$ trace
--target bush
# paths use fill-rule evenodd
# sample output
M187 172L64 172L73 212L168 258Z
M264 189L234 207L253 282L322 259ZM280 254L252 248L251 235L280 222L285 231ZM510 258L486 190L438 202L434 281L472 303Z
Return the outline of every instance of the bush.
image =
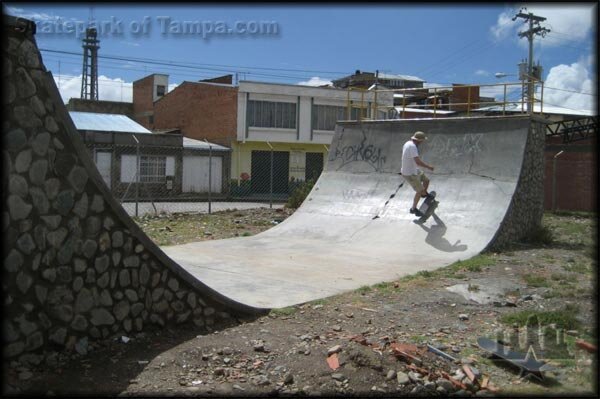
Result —
M299 184L296 187L292 192L285 206L285 207L289 208L296 209L301 205L312 189L314 185L315 181L311 179L311 180L306 181Z
M249 180L244 180L239 182L239 184L237 180L232 179L230 183L230 190L231 196L236 197L242 197L250 195L251 191L251 181Z

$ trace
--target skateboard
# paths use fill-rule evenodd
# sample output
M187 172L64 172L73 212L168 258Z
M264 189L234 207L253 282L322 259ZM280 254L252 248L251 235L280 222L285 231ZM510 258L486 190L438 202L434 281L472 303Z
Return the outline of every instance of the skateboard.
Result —
M551 371L553 367L536 359L534 353L533 355L529 352L526 354L514 351L510 348L490 339L483 337L477 338L477 343L480 348L491 354L516 366L520 369L520 376L523 377L530 374L543 381L542 371Z
M415 222L421 224L425 222L432 215L439 204L439 202L435 200L436 196L436 191L430 191L430 197L426 198L422 205L420 206L419 211L424 214Z

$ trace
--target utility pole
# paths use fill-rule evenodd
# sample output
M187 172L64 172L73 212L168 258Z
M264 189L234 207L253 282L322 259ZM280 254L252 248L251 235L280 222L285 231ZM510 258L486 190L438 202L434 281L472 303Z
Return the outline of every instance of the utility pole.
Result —
M378 119L378 107L377 102L378 82L379 72L380 71L376 70L375 79L374 102L374 106L373 106L371 111L372 111L371 119L376 120Z
M527 9L523 7L518 14L511 19L514 21L518 18L523 18L525 22L529 22L529 29L526 31L517 33L520 38L527 37L529 44L528 73L527 72L528 77L527 104L528 112L533 113L533 94L534 90L533 63L533 39L534 35L541 35L543 38L551 30L540 26L540 22L546 21L546 17L537 16L532 13L526 13Z

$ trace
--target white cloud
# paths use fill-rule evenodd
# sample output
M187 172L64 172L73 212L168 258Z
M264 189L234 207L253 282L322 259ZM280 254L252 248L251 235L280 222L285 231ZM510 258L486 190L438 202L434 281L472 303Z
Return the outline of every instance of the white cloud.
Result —
M558 46L570 42L584 39L590 32L594 25L594 16L597 12L597 4L585 4L581 5L577 4L562 3L558 5L532 3L519 5L512 9L501 13L498 17L497 23L490 28L493 37L499 40L514 37L522 45L526 46L528 41L524 38L519 38L517 33L528 29L528 25L524 24L524 19L520 18L514 21L511 20L519 11L521 7L527 7L526 13L532 13L547 19L539 24L551 30L547 35L544 41L544 46Z
M132 83L119 78L114 79L101 75L98 79L98 88L99 100L113 101L128 102L132 102ZM80 98L81 92L81 85L82 75L77 76L67 75L55 75L54 79L59 89L59 91L64 102L67 103L70 98Z
M46 21L56 21L61 19L61 17L45 13L32 12L28 12L23 9L9 6L10 7L6 7L6 13L12 15L32 20L35 22Z
M515 13L511 11L507 11L502 13L498 16L497 24L490 28L492 34L496 39L500 40L505 38L511 34L514 29L514 24L511 19L515 14Z
M329 80L318 77L311 77L308 81L304 81L298 82L298 85L315 86L330 85L333 83Z
M571 109L580 110L591 110L595 109L595 103L597 100L596 81L594 81L589 69L589 63L582 59L581 61L568 65L561 64L551 68L546 79L544 87L544 104L559 106Z
M480 87L480 96L488 97L492 97L499 101L504 101L504 85L499 84L492 86L486 86ZM506 101L513 101L516 99L520 99L521 87L520 85L512 85L506 84ZM486 106L485 104L481 106Z
M424 88L428 88L443 87L448 87L448 85L441 84L435 83L433 83L425 82L423 85Z
M132 102L133 82L127 82L120 78L111 78L101 75L98 79L98 84L99 100L125 102ZM71 75L55 75L54 79L63 100L66 104L70 98L80 98L81 92L81 85L82 75L77 76ZM168 93L173 90L179 85L176 83L168 84Z
M480 70L475 71L475 74L479 76L490 76L491 74L490 72L483 70L480 69Z

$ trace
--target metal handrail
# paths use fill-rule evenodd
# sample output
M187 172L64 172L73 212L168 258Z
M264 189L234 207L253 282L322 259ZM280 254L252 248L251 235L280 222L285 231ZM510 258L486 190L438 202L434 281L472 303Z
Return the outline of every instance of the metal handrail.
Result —
M534 105L539 102L540 106L539 114L543 113L543 104L544 82L533 78L531 82L524 81L487 84L467 84L461 85L398 89L380 89L368 90L364 88L351 87L347 88L348 93L347 100L347 120L352 120L352 108L360 109L358 120L371 119L381 110L387 112L392 108L400 113L397 109L398 107L402 108L401 114L403 118L408 110L409 113L411 109L428 109L432 110L433 117L436 118L439 110L445 110L451 107L455 108L466 107L467 116L471 116L472 110L483 106L492 105L502 105L502 114L505 115L508 106L513 105L521 105L521 113L526 114L532 114L536 113ZM374 96L375 104L369 105L364 103L364 96L367 91L372 92L375 94L389 92L396 94L421 93L426 96L433 92L433 104L411 104L409 107L406 103L406 95L402 97L402 106L381 105L377 103L377 95ZM502 87L503 96L502 101L471 101L472 97L472 88L481 88L483 87ZM466 102L455 102L438 105L438 101L439 93L446 93L450 97L457 88L466 89L467 93L467 97ZM540 91L539 98L535 97L535 90L532 90L534 96L530 99L525 99L526 87L528 84L540 84ZM517 100L507 100L507 94L509 86L519 86L521 89L521 98ZM362 91L360 101L351 101L350 91ZM367 108L371 110L371 117L364 115ZM527 108L525 106L525 101L529 102Z

